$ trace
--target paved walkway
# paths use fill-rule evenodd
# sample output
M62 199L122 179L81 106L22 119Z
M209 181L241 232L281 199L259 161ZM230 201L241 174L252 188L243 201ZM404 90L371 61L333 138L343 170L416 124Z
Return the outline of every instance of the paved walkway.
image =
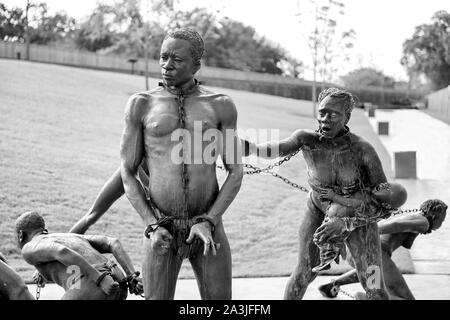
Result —
M389 121L389 136L379 136L381 141L388 151L393 160L393 152L404 151L416 151L417 173L418 179L398 179L408 190L408 201L403 208L418 208L423 201L432 198L438 198L450 205L450 125L421 111L415 110L376 110L375 118L368 118L372 126L376 132L378 121ZM415 272L422 274L450 274L450 220L448 216L441 228L429 235L418 237L411 251Z
M275 277L273 278L238 278L233 279L233 300L282 300L284 289L287 282L287 277ZM450 299L450 275L405 275L405 278L410 288L415 295L416 299L423 300L429 300ZM196 281L192 279L178 281L175 297L176 300L200 300ZM329 276L319 276L310 286L307 291L304 298L306 300L330 300L321 296L317 287L324 283L330 282L335 277ZM63 289L55 285L47 285L41 292L41 300L58 300L64 293ZM362 287L358 284L354 284L343 287L345 291L353 295L357 292L362 292ZM339 294L336 300L351 300L351 298L343 294ZM143 298L132 295L128 297L128 300L143 300ZM29 285L31 292L34 296L36 290L34 285Z

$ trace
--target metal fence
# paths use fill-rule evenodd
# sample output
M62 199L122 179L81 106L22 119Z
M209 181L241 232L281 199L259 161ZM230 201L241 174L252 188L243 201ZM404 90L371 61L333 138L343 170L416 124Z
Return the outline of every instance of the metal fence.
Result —
M207 85L249 91L305 100L312 100L312 81L293 78L270 74L234 70L203 66L196 76ZM125 57L114 55L107 55L77 50L32 44L30 48L30 60L40 62L115 71L128 72L144 75L145 64L142 58L133 65ZM393 90L383 90L371 88L350 90L359 96L360 101L382 104L394 99L406 97L406 93ZM21 59L26 59L26 45L21 43L0 41L0 58ZM149 60L149 74L154 77L160 77L160 68L157 60ZM318 83L319 90L333 85L328 83Z
M59 64L84 67L119 71L130 72L132 67L127 58L116 55L104 55L91 52L39 45L32 44L30 47L30 60L33 61ZM204 66L198 73L198 78L229 79L247 81L254 81L283 84L310 85L311 82L298 79L284 77L276 75L217 68ZM0 41L0 58L26 59L26 46L22 43ZM145 66L143 59L136 61L133 69L136 74L144 74ZM149 72L152 74L160 72L160 68L157 60L150 60L149 67Z

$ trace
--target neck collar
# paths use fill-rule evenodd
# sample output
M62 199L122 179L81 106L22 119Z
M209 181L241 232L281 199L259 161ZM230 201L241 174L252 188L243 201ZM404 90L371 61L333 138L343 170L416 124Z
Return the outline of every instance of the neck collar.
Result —
M328 138L324 136L320 129L318 129L315 131L319 136L319 140L321 141L325 140L332 141L338 141L347 138L350 132L350 128L346 125L345 124L343 131L337 136L333 138Z
M186 96L192 94L197 91L199 87L201 84L201 82L194 78L194 83L189 86L185 88L181 88L171 87L167 86L164 82L159 82L159 84L158 85L163 87L170 93L179 96Z

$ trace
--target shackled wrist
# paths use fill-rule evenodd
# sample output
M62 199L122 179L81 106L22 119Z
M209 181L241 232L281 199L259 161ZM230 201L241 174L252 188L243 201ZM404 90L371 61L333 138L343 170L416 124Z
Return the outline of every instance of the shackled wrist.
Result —
M96 282L96 286L99 287L100 287L100 286L102 282L106 277L110 275L109 272L104 272L97 278Z
M159 227L159 224L157 223L153 224L149 224L146 228L144 232L144 236L149 239L150 239L151 234L155 232Z
M210 225L212 234L215 230L215 223L213 219L207 215L201 215L203 216L199 216L195 218L194 219L194 224L196 224L204 222L208 222Z
M140 276L140 272L138 271L136 271L132 273L122 280L121 279L121 283L126 283L128 284L133 281Z

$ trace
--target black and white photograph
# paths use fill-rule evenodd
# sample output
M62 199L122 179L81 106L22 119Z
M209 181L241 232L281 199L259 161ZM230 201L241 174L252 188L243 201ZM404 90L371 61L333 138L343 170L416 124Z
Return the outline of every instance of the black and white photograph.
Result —
M47 0L0 0L0 300L180 300L169 310L179 318L272 319L276 300L450 300L450 223L446 216L450 199L450 1L444 0ZM208 305L204 300L223 302Z

